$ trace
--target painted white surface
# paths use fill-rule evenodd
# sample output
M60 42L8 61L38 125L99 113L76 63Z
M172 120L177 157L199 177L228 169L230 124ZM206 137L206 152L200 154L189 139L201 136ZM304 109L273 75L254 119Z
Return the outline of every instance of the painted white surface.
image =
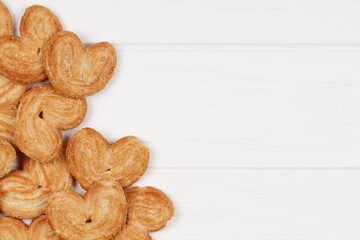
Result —
M58 15L64 24L65 28L79 33L85 41L93 42L103 40L114 42L135 43L156 43L181 42L191 43L195 42L206 43L302 43L357 43L360 39L360 17L358 13L360 8L360 2L355 0L195 0L98 0L64 0L58 1L36 0L4 0L15 15L20 16L26 7L34 3L46 5Z
M119 54L119 65L116 76L102 92L88 98L89 113L81 127L89 126L95 128L112 141L130 134L138 136L146 142L152 152L149 172L137 185L153 185L165 191L175 202L176 216L166 229L151 236L158 240L198 239L293 240L305 239L320 240L360 240L360 66L360 2L351 0L214 0L182 1L146 0L129 1L103 0L55 1L5 0L18 23L25 8L34 3L42 4L53 10L63 22L65 29L74 31L87 43L107 40L115 45ZM69 137L75 130L65 133Z

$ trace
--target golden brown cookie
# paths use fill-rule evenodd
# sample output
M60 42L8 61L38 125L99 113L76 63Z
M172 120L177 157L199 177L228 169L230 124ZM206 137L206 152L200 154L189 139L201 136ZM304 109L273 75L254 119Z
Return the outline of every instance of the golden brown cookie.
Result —
M27 240L27 225L21 221L21 220L9 217L0 217L0 239L5 240Z
M25 93L28 88L27 86L22 84L16 83L8 79L1 75L0 76L0 110L5 109L11 108L15 106L19 103L21 96Z
M93 129L89 128L83 128L70 138L66 152L67 160L70 170L83 188L88 189L91 184L100 180L115 180L124 188L130 186L140 178L145 172L147 168L149 160L149 150L140 139L133 136L124 137L110 146L109 142L99 133Z
M10 172L14 163L16 159L16 152L14 148L9 142L4 139L0 138L0 178L1 178Z
M145 187L141 188L137 187L133 187L126 190L125 194L128 205L128 210L127 223L118 234L116 234L113 240L152 240L148 232L153 232L158 231L165 227L174 215L174 207L172 202L166 194L159 190L153 187Z
M71 190L65 190L54 194L50 197L46 212L49 223L51 227L61 239L70 240L103 240L110 239L114 234L120 230L125 221L127 210L127 206L124 193L120 185L113 181L101 181L93 184L85 194L84 198L77 193Z
M134 223L130 224L132 225L125 224L118 234L115 235L112 240L150 240L152 239L146 228L140 224L136 222Z
M41 162L48 162L53 160L62 148L62 134L60 130L65 130L73 128L79 125L83 120L86 114L87 108L87 104L85 99L71 99L57 94L50 84L45 84L36 87L26 93L21 100L17 113L15 124L15 141L17 146L23 153L32 158Z
M0 74L0 109L5 109L10 108L17 105L21 97L27 89L28 86L17 83L11 81L5 77ZM5 5L0 1L0 37L7 36L11 36L13 31L11 15Z
M14 128L14 121L16 113L13 107L16 107L21 97L26 91L28 87L25 85L14 82L8 79L0 74L0 136L14 144L14 138L13 134ZM12 21L11 16L8 10L4 4L0 0L0 37L4 36L8 36L12 35Z
M92 45L85 50L83 44L76 34L66 31L58 33L51 39L45 52L46 72L50 81L56 90L56 91L65 96L73 98L79 98L94 94L102 90L114 74L117 60L116 51L110 43L106 42L102 42Z
M46 74L43 53L47 43L52 36L58 32L62 31L62 27L57 17L48 9L42 6L35 5L26 9L25 13L21 20L20 27L20 32L22 37L12 36L4 36L0 38L0 73L9 79L24 84L36 83L42 80L46 79Z
M54 192L70 188L72 184L72 178L65 160L64 154L60 153L56 159L52 163L42 164L25 156L23 162L23 170L15 170L0 180L0 209L6 214L10 216L22 219L27 219L34 218L44 213L45 211L49 196Z
M45 215L43 215L33 220L29 227L24 223L21 220L9 217L0 217L0 239L5 240L60 240L50 227L48 223Z
M33 220L28 229L28 239L26 240L59 240L58 236L56 234L51 228L47 220L46 215L43 215Z
M12 19L9 11L5 5L0 1L0 37L3 36L7 36L12 34L13 28L12 23Z
M8 141L13 145L15 146L14 131L14 127L16 115L16 110L13 108L9 108L11 109L0 109L0 138L2 138Z
M145 187L141 188L137 187L126 189L125 193L128 204L128 214L127 223L132 224L133 222L137 222L148 229L151 232L158 231L165 227L168 221L173 217L174 213L174 207L172 202L166 194L159 190L153 187Z

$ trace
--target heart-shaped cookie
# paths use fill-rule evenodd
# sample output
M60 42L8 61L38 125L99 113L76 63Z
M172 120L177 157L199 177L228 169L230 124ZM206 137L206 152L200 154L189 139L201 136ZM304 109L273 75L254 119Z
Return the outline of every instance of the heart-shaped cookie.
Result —
M148 232L153 232L158 231L165 227L174 214L174 207L172 202L166 194L159 190L153 187L145 187L141 188L137 187L133 187L126 190L125 194L128 205L128 210L127 223L113 239L114 240L152 240Z
M21 20L20 27L20 32L22 37L10 36L4 36L0 38L0 73L9 79L24 84L35 83L40 81L46 79L46 74L43 53L47 43L54 34L62 30L62 27L57 17L48 9L42 6L35 5L26 9L25 13Z
M93 129L89 128L83 128L72 136L69 141L66 153L67 161L71 172L75 177L84 189L88 189L90 185L99 180L115 180L124 188L130 186L140 178L145 172L147 168L149 160L149 150L140 139L133 136L124 137L116 142L111 146L107 140L99 133Z
M16 152L12 145L7 141L4 139L0 138L0 178L1 178L11 171L13 165L16 159Z
M76 192L69 190L62 191L54 194L50 197L46 212L49 223L51 227L59 237L60 239L71 240L103 240L110 239L114 234L120 230L125 221L127 210L127 206L125 196L122 187L117 183L113 181L101 181L93 184L85 194L84 198Z
M72 184L72 178L65 160L65 155L61 152L54 161L46 164L42 164L25 156L23 162L23 170L15 170L0 180L0 209L6 214L10 216L22 219L28 219L33 218L45 213L47 203L50 195L55 192L65 189L69 189Z
M9 11L5 5L0 0L0 37L3 36L7 36L12 34L13 28L12 23L12 19Z
M81 40L73 32L64 31L58 33L51 39L45 52L46 72L50 81L56 90L56 91L65 96L73 98L79 98L94 94L102 90L114 74L117 61L116 51L110 43L106 42L102 42L92 45L85 50Z
M87 108L87 104L85 99L70 99L56 93L50 84L45 84L36 87L29 91L22 97L17 113L15 124L15 141L17 146L23 153L32 158L41 162L48 162L53 160L62 148L62 135L60 130L65 130L73 128L79 125L83 120L86 114Z
M60 240L54 232L53 232L48 223L45 215L43 215L33 220L29 227L24 223L21 220L9 217L0 217L0 239L5 240Z
M43 215L33 220L28 229L28 236L27 240L59 240L58 236L56 234L51 228L47 220L46 215Z
M27 240L27 230L28 232L27 226L25 223L18 219L13 218L9 217L0 217L0 239L5 240Z

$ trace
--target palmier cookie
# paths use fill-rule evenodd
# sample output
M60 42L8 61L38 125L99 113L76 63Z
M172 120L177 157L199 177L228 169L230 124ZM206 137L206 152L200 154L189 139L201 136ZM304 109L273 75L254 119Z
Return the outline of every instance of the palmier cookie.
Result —
M0 217L0 239L7 240L26 240L27 238L28 229L27 225L23 222L21 220L9 217Z
M62 152L53 162L45 164L40 163L27 157L24 157L23 162L23 170L15 170L0 180L0 207L1 211L10 216L22 219L28 219L37 217L45 212L49 196L53 193L65 189L69 189L72 184L72 177L66 163L64 154Z
M99 133L93 129L89 128L84 128L72 136L68 143L66 154L67 161L71 172L84 189L88 189L90 185L99 180L116 180L124 189L130 186L135 182L144 174L147 168L149 160L149 150L140 139L133 136L124 137L110 146L109 142Z
M73 98L79 98L94 94L102 90L114 74L117 60L116 51L110 43L106 42L102 42L92 45L85 50L83 44L76 34L66 31L58 33L51 39L45 52L46 72L51 83L55 87L56 91L65 96Z
M46 212L49 223L51 227L59 237L60 239L71 240L104 240L109 239L120 230L125 221L127 213L127 206L125 196L121 186L117 182L111 181L101 181L93 184L85 194L84 198L77 193L71 190L67 190L56 193L50 197Z
M62 135L60 130L65 130L73 128L79 125L83 120L86 114L87 108L87 104L85 99L71 99L57 94L50 84L45 84L36 87L26 93L21 100L17 113L15 124L15 141L18 148L25 154L30 157L43 163L51 161L54 159L62 148Z
M1 178L11 171L13 165L16 159L16 152L14 148L9 142L4 139L0 138L0 178Z
M33 220L28 229L27 240L59 240L59 239L55 232L53 231L48 223L46 215L43 215Z
M24 223L21 220L9 217L0 217L0 239L5 240L59 240L59 239L49 226L45 215L43 215L33 220L29 227Z
M145 187L141 188L137 187L133 187L126 190L125 194L128 205L128 210L127 223L118 234L116 234L113 240L152 240L148 232L153 232L158 231L165 227L168 221L170 221L174 214L174 207L172 202L166 194L159 190L153 187Z
M48 9L42 6L35 5L26 9L25 13L21 20L20 29L21 37L13 36L4 36L0 38L0 73L9 79L24 84L36 83L42 80L46 79L46 74L43 53L45 47L50 38L57 32L62 31L62 27L57 17Z

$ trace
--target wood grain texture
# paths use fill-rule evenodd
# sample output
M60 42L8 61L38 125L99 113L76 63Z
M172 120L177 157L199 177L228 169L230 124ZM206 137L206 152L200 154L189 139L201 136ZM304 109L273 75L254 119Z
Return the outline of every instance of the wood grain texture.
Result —
M126 1L104 0L100 2L96 0L82 0L74 1L70 0L56 1L37 0L36 3L45 5L59 17L65 29L76 32L83 41L96 42L105 40L110 42L141 43L166 43L171 42L192 43L196 42L205 43L214 42L227 43L358 43L360 39L360 17L358 13L360 9L360 2L351 0L305 0L301 1L277 0L200 0L196 1L188 0L171 0L167 1L159 0L149 0ZM35 2L31 0L14 1L4 0L14 17L19 17L28 6Z
M120 136L135 135L142 139L151 149L150 168L179 167L252 167L260 168L269 167L283 168L294 167L300 168L307 167L359 167L360 149L360 84L359 51L333 50L335 51L306 49L296 50L197 50L191 51L150 49L142 50L118 46L118 50L121 63L115 76L103 91L88 98L89 111L84 123L80 127L93 127L111 142L116 141ZM65 134L70 135L80 128Z

